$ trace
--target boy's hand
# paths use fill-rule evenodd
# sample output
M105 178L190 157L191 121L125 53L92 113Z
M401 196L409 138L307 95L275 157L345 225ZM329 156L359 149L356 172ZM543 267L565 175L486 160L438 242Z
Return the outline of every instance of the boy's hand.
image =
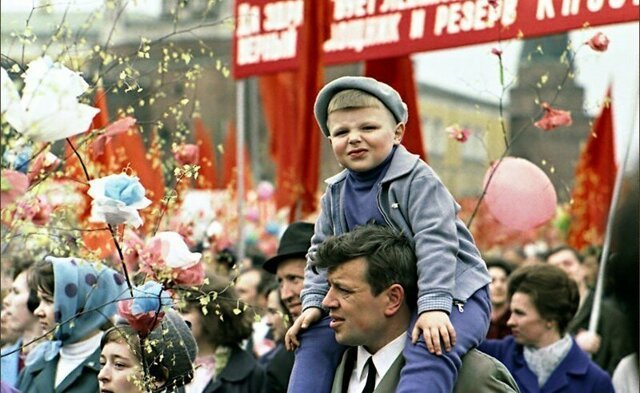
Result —
M300 344L297 336L300 330L301 329L306 329L312 324L320 319L322 315L321 309L312 307L305 310L295 321L291 327L287 332L285 336L285 346L288 351L292 351L296 349Z
M451 323L448 315L442 311L427 311L419 315L416 321L412 334L412 341L415 345L421 334L424 336L426 346L430 353L434 353L439 356L442 355L440 340L441 338L448 353L456 342L456 335L454 327Z

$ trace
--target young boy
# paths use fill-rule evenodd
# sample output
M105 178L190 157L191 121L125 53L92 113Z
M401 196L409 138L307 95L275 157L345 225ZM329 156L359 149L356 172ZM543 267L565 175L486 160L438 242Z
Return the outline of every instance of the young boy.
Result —
M488 329L491 309L488 293L489 274L469 231L457 216L459 206L429 166L400 145L408 117L406 104L393 88L372 78L347 76L331 81L319 92L314 109L318 124L328 140L339 163L345 170L327 180L328 186L321 202L321 213L317 220L309 252L302 296L303 312L287 333L286 342L289 349L298 347L289 392L329 392L318 380L311 384L313 370L323 366L335 370L336 364L319 364L318 359L328 358L321 352L339 351L341 347L305 345L305 340L311 343L315 341L311 334L317 334L318 328L310 329L298 340L297 334L323 318L324 312L321 303L328 290L326 271L314 271L315 249L328 237L338 235L371 222L396 228L413 240L418 263L419 285L417 315L408 332L408 340L403 353L406 359L397 392L425 391L425 382L429 385L429 392L452 392L463 355L482 341ZM327 316L319 325L328 330Z

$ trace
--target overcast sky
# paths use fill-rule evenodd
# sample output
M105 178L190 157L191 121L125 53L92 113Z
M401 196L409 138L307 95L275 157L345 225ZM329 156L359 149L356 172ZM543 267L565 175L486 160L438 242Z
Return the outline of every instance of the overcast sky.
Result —
M617 147L616 154L619 160L623 157L627 143L631 141L634 165L638 166L638 148L639 132L638 118L639 22L596 27L581 31L572 31L569 38L575 46L587 40L600 30L610 38L608 51L601 53L596 52L585 46L578 51L576 59L576 82L585 88L585 109L590 115L597 116L608 85L612 84L614 119ZM491 50L497 43L471 46L456 49L441 50L414 55L416 66L416 76L418 80L454 90L466 94L495 100L500 96L501 90L499 79L497 57L491 54ZM516 40L502 42L503 56L506 71L512 75L517 74L517 65L521 50L522 44Z
M578 53L575 61L577 83L585 88L585 110L592 116L598 115L607 87L612 84L613 106L617 148L616 155L620 161L630 140L632 148L632 164L638 166L638 142L640 138L638 117L639 55L639 22L606 26L594 27L589 29L571 32L570 37L575 46L585 41L598 31L605 33L610 39L609 49L603 53L597 53L584 46ZM501 88L499 84L497 59L490 51L498 43L491 43L454 49L435 51L414 55L417 79L472 96L495 100L500 96ZM522 45L518 40L502 42L503 57L507 73L515 75ZM137 11L152 14L159 14L161 4L159 0L131 0L129 6ZM33 5L43 2L35 0L0 0L1 11L18 10L30 10ZM74 10L90 10L102 4L103 0L72 0ZM61 0L52 2L60 9L64 9L70 1Z

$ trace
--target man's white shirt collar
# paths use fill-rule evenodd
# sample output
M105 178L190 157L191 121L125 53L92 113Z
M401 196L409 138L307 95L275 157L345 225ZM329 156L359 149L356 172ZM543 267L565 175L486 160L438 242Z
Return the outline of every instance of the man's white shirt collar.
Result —
M372 355L362 346L357 346L357 354L356 363L350 379L348 393L361 393L366 383L368 371L366 365L369 358L372 357L374 365L377 371L375 385L376 387L381 380L386 374L395 360L402 352L404 348L406 340L406 333L403 332L402 334L389 343Z

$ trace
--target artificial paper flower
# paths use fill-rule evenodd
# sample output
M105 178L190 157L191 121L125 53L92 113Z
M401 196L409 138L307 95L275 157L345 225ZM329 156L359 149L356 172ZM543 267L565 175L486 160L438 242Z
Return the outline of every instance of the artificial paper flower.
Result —
M179 165L194 165L198 164L199 158L199 147L194 144L180 144L174 151L174 157Z
M14 148L6 149L2 157L3 162L10 168L25 174L28 172L31 159L31 155L33 154L33 149L31 145L27 145Z
M448 133L450 138L451 138L461 143L463 143L467 141L469 137L470 133L470 130L466 128L459 127L457 124L452 126L445 128Z
M597 32L592 38L585 42L587 44L594 50L599 52L603 52L607 50L608 49L609 41L608 37L601 32Z
M22 173L12 170L1 170L0 181L0 208L3 209L13 202L27 191L29 184L27 176Z
M16 102L17 90L4 69L2 73L2 100L8 99L7 103L2 104L3 118L18 132L35 141L44 142L50 142L62 139L85 132L89 127L94 116L98 113L99 109L78 102L77 98L87 90L88 85L78 72L71 71L59 63L55 63L46 56L32 61L23 75L24 85L21 99Z
M116 174L93 180L89 182L90 186L88 193L92 198L91 219L92 222L104 222L114 225L125 223L137 228L143 223L138 211L148 206L152 202L145 197L145 189L140 183L137 177L130 176L125 174Z
M30 221L36 225L44 225L48 223L52 209L51 205L43 196L38 196L30 200L24 201L24 200L18 203L16 213L16 218L26 221Z
M543 102L541 106L545 112L543 118L534 123L535 126L546 131L562 126L569 126L572 124L572 120L570 111L566 111L552 108L547 102Z
M91 145L91 154L93 159L96 159L104 154L106 144L110 142L113 137L119 134L123 133L127 131L136 123L136 119L132 117L128 116L111 123L105 129L103 133L101 133Z
M141 270L148 273L157 278L164 281L171 281L177 284L186 285L201 285L204 279L204 265L200 262L201 258L201 253L191 253L182 236L175 232L158 232L155 236L148 241L146 245L140 253L141 266Z
M18 110L20 107L20 97L17 89L13 82L8 75L7 71L3 68L0 67L0 111L4 118L5 112Z
M57 169L61 165L61 160L57 156L50 152L41 152L36 158L27 175L30 181L32 182L37 179L41 176L45 176L51 173Z
M143 240L139 237L137 233L129 229L125 229L123 237L123 247L122 247L124 262L127 268L130 272L134 272L138 270L139 257L140 253L144 246Z
M152 330L160 324L164 316L163 308L172 306L171 296L164 290L160 284L154 281L148 281L142 285L133 288L133 298L119 301L117 307L119 315L126 319L130 326L139 333L143 337L147 336Z

